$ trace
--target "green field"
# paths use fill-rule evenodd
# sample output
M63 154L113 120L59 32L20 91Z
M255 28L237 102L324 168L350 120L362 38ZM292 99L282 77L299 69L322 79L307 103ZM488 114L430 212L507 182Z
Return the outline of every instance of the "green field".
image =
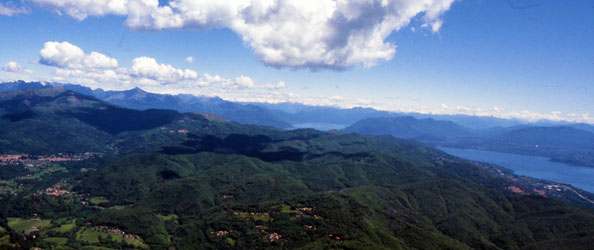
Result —
M265 216L265 215L260 213L256 213L252 214L247 212L237 212L237 215L243 218L249 218L255 221L269 221L273 219L269 216Z
M131 245L137 248L148 248L148 246L141 241L133 239L124 239L123 235L115 234L111 234L102 231L96 228L83 228L76 233L76 238L78 241L85 242L91 244L95 244L100 242L99 239L100 237L105 238L111 237L112 241L119 242L125 241L128 245Z
M99 205L104 203L108 203L110 201L108 200L103 197L93 197L88 200L92 203L90 204Z
M288 205L282 205L281 208L281 212L284 213L290 213L295 211L292 211L290 206Z
M112 248L111 248L96 246L84 246L79 249L84 250L116 250Z
M8 218L8 226L14 230L17 231L22 232L32 227L45 228L49 227L51 224L51 220L47 219L44 219L38 222L36 221L30 221L26 219Z
M58 245L64 245L68 242L68 238L60 237L49 237L45 239L45 241L57 244Z
M4 246L12 244L10 242L10 235L5 235L1 237L0 238L0 245L4 245Z
M132 239L125 239L125 242L129 245L131 245L135 247L135 248L139 248L148 249L149 247L144 243L138 240Z
M60 233L64 233L72 231L76 226L75 220L74 222L66 224L64 224L56 228L52 229L52 231L58 232Z
M163 221L168 221L173 220L178 221L176 220L180 217L178 215L174 214L165 215L157 214L157 217Z
M108 235L109 234L105 233L99 231L95 229L87 228L83 228L76 233L76 239L83 242L94 243L99 243L99 237L107 237Z

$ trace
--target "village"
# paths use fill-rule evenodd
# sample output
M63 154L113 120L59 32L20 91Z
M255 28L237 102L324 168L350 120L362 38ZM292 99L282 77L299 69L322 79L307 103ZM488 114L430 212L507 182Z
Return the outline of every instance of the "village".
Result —
M67 194L71 194L72 193L70 191L63 189L58 185L54 185L54 186L46 188L46 189L38 191L36 194L41 195L51 196L55 197L59 197ZM73 195L75 193L73 192L72 192Z
M83 226L76 225L76 220L62 220L62 222L56 222L61 220L60 219L56 220L44 219L39 218L37 214L32 214L31 218L22 218L18 217L14 218L8 218L8 225L16 231L21 232L34 239L39 237L43 240L64 239L60 234L61 233L73 232L76 236L76 240L90 244L95 244L100 242L102 237L104 239L108 238L115 242L125 242L126 244L140 248L148 248L141 236L134 234L128 233L118 228L109 227L104 225L92 226L91 224L87 223Z
M535 195L550 198L575 197L586 203L594 204L594 195L578 189L566 184L561 184L550 181L536 179L524 176L519 176L514 174L509 170L502 167L480 162L473 162L473 164L491 173L504 179L510 184L504 188L510 192L521 195ZM455 160L447 160L441 157L438 157L437 161L442 163L445 162L455 163Z
M64 153L54 154L47 156L36 155L20 154L4 154L0 155L0 166L15 166L22 165L28 167L33 167L46 165L50 163L61 162L80 161L88 159L92 157L94 153L86 152L81 154L72 154Z
M107 233L111 235L119 235L123 236L124 239L133 239L135 240L142 241L142 239L139 235L126 233L122 230L117 228L111 228L107 226L98 226L95 228L102 232Z
M270 230L269 224L278 216L282 214L289 215L294 219L305 219L322 220L323 218L315 213L316 209L314 207L304 206L295 207L287 205L279 205L271 208L273 209L269 212L237 211L239 210L232 211L228 211L225 209L222 211L229 212L235 217L242 220L253 222L254 229L265 235L265 240L272 244L282 244L286 240L281 233ZM233 231L226 229L221 230L210 231L210 237L224 239L228 240L229 237L233 237ZM304 223L302 228L303 232L314 234L318 232L318 228L316 226L306 223ZM341 234L331 233L327 236L334 241L342 241L343 237ZM231 197L234 195L226 194L225 197Z

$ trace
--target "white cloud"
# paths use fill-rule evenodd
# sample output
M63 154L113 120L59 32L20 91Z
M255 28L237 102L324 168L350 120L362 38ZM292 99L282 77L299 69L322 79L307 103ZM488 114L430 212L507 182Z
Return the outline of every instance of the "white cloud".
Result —
M193 63L194 62L194 58L191 56L189 56L185 58L185 61L188 63Z
M40 52L40 63L45 65L52 66L67 68L75 68L80 67L81 61L85 58L85 54L83 50L78 47L67 42L46 42L43 49Z
M213 75L206 73L199 75L196 71L189 69L180 69L168 64L159 63L156 59L148 57L140 57L133 60L131 68L119 67L106 68L115 64L102 62L110 62L100 55L87 54L76 46L66 42L60 43L51 42L49 47L47 42L43 48L48 50L40 54L47 61L46 65L57 67L54 73L54 80L76 83L95 88L103 88L109 90L120 90L138 87L157 93L220 96L228 100L246 102L294 102L315 105L337 106L342 108L361 107L372 107L391 111L414 112L433 114L462 114L478 116L490 116L510 119L514 118L532 121L545 120L594 123L594 118L587 113L583 114L570 113L566 114L559 111L553 111L549 113L540 113L527 110L519 111L509 111L497 106L482 109L474 106L449 105L444 103L435 107L414 105L408 108L400 106L397 110L394 105L361 99L354 99L341 96L303 96L285 91L286 83L282 81L272 84L268 83L258 84L251 78L244 75L234 78L226 78L219 75ZM14 74L28 71L16 62L11 61L1 68L8 73L3 76L8 80L14 80L26 78L23 74Z
M128 11L127 10L130 0L31 0L29 1L35 3L40 6L53 9L58 14L62 14L63 12L72 17L78 20L83 20L89 16L121 15L125 15ZM147 0L139 0L143 2Z
M2 67L2 70L6 72L15 73L25 73L30 74L34 72L30 70L25 68L19 64L13 61L10 61Z
M10 2L5 4L0 2L0 16L12 16L22 14L28 14L29 12L29 10L25 8L22 8L16 7Z
M182 80L190 80L199 78L197 72L188 69L184 70L178 69L171 65L165 64L161 64L157 63L156 59L147 57L134 58L130 72L133 75L141 78L145 78L161 82L166 83L176 82Z
M392 59L396 51L396 45L385 40L391 33L409 25L413 18L418 17L423 22L423 26L437 33L443 22L441 18L455 0L270 0L235 0L231 1L211 0L172 0L167 4L159 6L159 0L110 0L90 1L68 0L30 0L33 2L67 14L79 20L92 16L117 15L128 16L124 24L136 30L228 28L239 34L245 43L250 46L261 61L270 66L319 69L323 68L342 69L358 65L370 67L380 62Z
M82 49L68 42L46 42L43 49L40 50L40 63L44 65L65 68L79 69L82 68L116 68L118 64L117 60L97 52L91 52L90 54L86 54Z
M526 110L517 111L515 110L506 110L498 106L495 106L491 108L483 109L473 106L458 106L452 107L446 104L441 104L440 108L423 107L423 109L417 108L413 108L397 110L393 110L391 111L414 112L429 114L446 114L453 115L460 114L474 116L480 116L495 117L505 119L518 119L530 122L535 122L543 120L579 122L594 123L594 117L592 117L588 114L565 114L559 111L552 111L549 113L543 113Z
M118 65L117 59L111 58L103 54L96 52L91 52L90 54L86 55L84 59L83 60L83 64L88 68L116 68Z
M116 89L125 89L136 87L159 89L159 92L178 92L183 93L196 91L197 89L210 88L223 91L238 90L249 92L256 89L267 90L275 90L287 87L286 83L281 81L276 84L258 84L251 78L244 75L234 78L225 78L218 75L211 75L207 73L200 75L192 69L180 69L169 64L159 63L155 58L147 57L140 57L133 59L130 67L118 67L117 60L96 52L86 53L77 46L67 42L46 42L40 53L40 63L47 66L56 67L53 80L58 81L68 81L85 85L93 88ZM5 69L18 70L21 65L10 63L5 66Z
M243 88L251 88L255 87L255 84L253 80L249 77L242 75L236 78L234 83L237 84L238 87Z
M281 89L286 88L286 83L283 81L281 81L275 84L266 84L264 87L264 88L269 89Z
M218 75L214 75L214 76L207 73L206 73L195 83L199 86L204 87L211 85L211 84L222 83L226 82L227 80Z

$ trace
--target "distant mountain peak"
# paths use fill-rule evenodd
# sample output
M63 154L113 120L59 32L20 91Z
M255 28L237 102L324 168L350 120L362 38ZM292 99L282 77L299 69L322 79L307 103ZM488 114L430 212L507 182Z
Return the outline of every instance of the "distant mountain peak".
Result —
M139 87L135 87L135 88L130 89L123 92L130 93L138 94L139 93L147 94L150 93L144 90Z

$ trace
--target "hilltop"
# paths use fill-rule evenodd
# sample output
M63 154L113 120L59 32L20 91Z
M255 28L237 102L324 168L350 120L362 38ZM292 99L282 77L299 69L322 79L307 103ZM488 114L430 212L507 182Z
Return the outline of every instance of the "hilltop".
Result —
M344 129L344 131L372 135L390 135L397 138L429 140L437 140L450 138L467 137L474 135L472 130L450 121L439 121L429 118L423 119L419 119L409 116L404 116L402 117L389 117L367 118L359 121Z

